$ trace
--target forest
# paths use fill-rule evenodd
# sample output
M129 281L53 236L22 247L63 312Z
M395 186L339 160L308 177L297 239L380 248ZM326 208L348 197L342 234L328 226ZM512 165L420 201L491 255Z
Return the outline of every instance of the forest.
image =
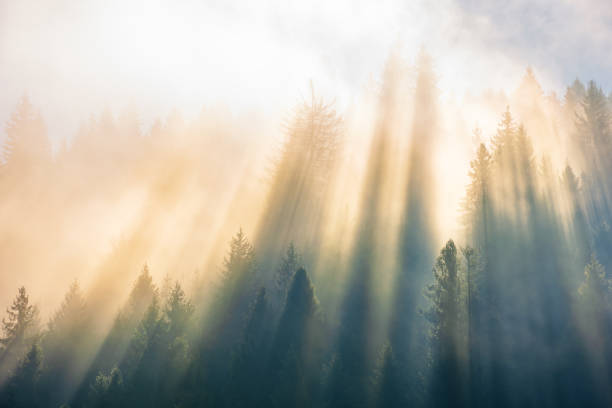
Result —
M175 112L144 130L135 113L105 111L86 120L71 141L53 150L41 112L27 96L20 100L6 125L0 174L1 272L5 305L0 334L0 407L610 407L612 401L612 100L595 81L573 81L561 97L543 91L530 67L513 95L473 96L454 106L484 104L479 123L496 122L493 133L474 128L468 164L447 163L442 173L434 157L458 122L446 119L454 114L440 95L434 61L422 50L413 64L392 54L356 113L339 112L333 102L317 95L316 88L277 123L284 138L275 146L244 141L247 133L254 141L262 127L211 109L188 121ZM445 182L462 191L460 206L449 209L459 228L440 226L439 207L447 204L438 187ZM41 285L34 291L27 285L33 270ZM455 176L468 167L464 185Z

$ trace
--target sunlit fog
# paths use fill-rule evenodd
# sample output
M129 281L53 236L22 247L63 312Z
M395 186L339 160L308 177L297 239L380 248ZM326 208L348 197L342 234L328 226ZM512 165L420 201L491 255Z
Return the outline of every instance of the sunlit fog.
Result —
M544 407L612 407L612 53L612 4L598 0L580 2L526 1L238 1L0 0L0 407Z

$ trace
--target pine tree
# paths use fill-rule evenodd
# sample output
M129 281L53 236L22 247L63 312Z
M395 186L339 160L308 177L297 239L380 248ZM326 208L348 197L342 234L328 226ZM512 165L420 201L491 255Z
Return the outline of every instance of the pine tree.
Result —
M133 287L128 300L128 305L129 309L126 312L131 315L132 319L140 320L152 301L155 293L156 289L149 271L148 265L145 264Z
M0 380L5 379L8 372L23 355L30 346L36 339L38 335L38 308L30 303L25 287L20 287L17 295L11 306L7 310L7 317L2 319L2 336L0 339L1 350L0 348Z
M543 91L534 74L532 67L528 66L517 90L517 93L519 97L519 101L524 104L527 104L528 107L533 108L534 102L543 96Z
M167 350L163 347L166 343L166 326L160 309L158 296L155 296L132 338L124 358L119 368L122 373L126 391L124 405L130 405L143 404L148 406L155 405L158 401L161 405L160 380L164 376L163 368L163 356Z
M179 385L188 368L192 350L187 335L194 310L192 303L186 296L180 284L176 282L171 291L163 310L163 318L159 325L160 333L155 342L151 343L154 347L145 352L143 359L157 359L160 370L159 375L153 384L160 392L158 401L160 405L175 405L178 398L177 391ZM147 366L147 371L151 371L151 367Z
M160 319L161 319L158 295L154 295L151 303L137 327L128 347L124 358L123 358L119 367L126 382L130 382L138 367L145 351L151 339L159 333Z
M572 120L576 114L576 108L579 107L583 100L586 95L586 89L584 85L580 80L576 78L571 85L567 87L566 92L564 98L565 106L571 113Z
M194 312L194 308L191 302L187 298L179 283L176 282L169 294L168 299L164 308L164 315L168 324L168 330L171 337L179 337L187 330L191 318Z
M530 183L532 182L532 176L534 168L534 152L531 140L528 136L523 125L522 124L517 128L516 139L517 157L519 173L519 177Z
M48 324L49 333L59 333L68 331L72 332L81 328L81 326L84 322L86 305L84 297L79 286L78 281L75 280L70 286L59 309L52 317Z
M51 147L46 135L46 130L41 115L37 113L27 97L23 96L16 110L11 116L6 127L6 132L7 136L3 148L3 159L7 168L15 169L21 173L27 171L33 166L38 166L46 164L51 160Z
M497 131L492 140L492 170L491 174L495 181L488 184L492 187L495 187L495 193L490 195L497 200L518 200L520 192L518 188L522 187L521 180L518 176L519 166L517 158L518 154L517 150L517 138L519 130L510 112L509 106L507 107L498 126Z
M188 368L188 364L191 358L191 348L187 337L187 333L194 310L193 306L187 298L178 281L169 293L166 303L160 311L159 298L156 292L148 309L137 328L128 348L124 359L119 367L123 375L126 393L123 404L145 404L159 406L172 406L177 403L180 397L177 390Z
M594 255L592 255L591 260L585 268L584 273L585 278L579 289L579 294L584 301L589 304L589 307L593 313L604 313L609 310L612 305L612 295L610 291L612 287L610 281L607 277L604 267L600 264Z
M121 405L124 389L123 378L120 369L114 367L107 376L100 372L96 377L94 381L90 386L89 399L89 404L86 406L93 408L116 408L121 407Z
M568 212L570 217L573 234L574 251L573 255L580 264L586 263L589 255L592 251L591 234L589 228L588 221L583 210L581 199L581 188L580 181L571 167L567 165L561 176L561 187L567 198ZM607 255L607 251L603 252Z
M400 407L404 406L406 390L402 383L398 380L403 376L400 372L400 368L393 352L392 348L389 344L385 344L380 355L374 381L377 396L375 406L380 408L395 407Z
M241 228L230 242L230 249L229 253L224 260L224 267L222 271L219 295L225 302L231 302L236 293L244 289L250 285L254 277L255 257L253 248L246 236Z
M265 288L261 288L251 304L246 317L241 339L232 355L229 382L224 398L230 407L251 406L258 406L263 403L265 396L264 386L267 379L264 374L266 368L267 356L265 346L268 307Z
M591 150L590 154L607 154L611 144L610 114L607 99L599 86L593 81L589 81L584 99L582 103L582 114L577 119L577 130L584 146Z
M280 320L276 336L274 351L280 363L283 358L283 354L292 346L299 352L304 351L303 348L309 328L318 309L318 301L314 293L314 288L304 268L299 268L295 274L291 287L288 293L283 313Z
M85 361L87 350L87 345L89 340L88 319L85 300L77 281L74 281L67 292L60 307L48 322L48 329L42 339L42 346L46 353L45 368L41 375L41 385L50 401L57 404L67 403L67 398L72 395L75 380L85 373L80 372L86 368Z
M469 384L467 400L472 403L479 400L479 396L483 391L481 386L482 376L482 364L483 348L486 347L486 339L483 335L483 314L486 313L486 290L483 290L483 280L484 262L479 251L469 246L460 249L465 261L465 314L467 327L466 332L467 339L466 340L468 356L468 378Z
M276 273L275 280L275 286L278 293L278 301L282 307L285 303L288 292L293 278L301 263L300 257L293 243L290 243L283 259Z
M299 268L295 274L276 333L272 349L271 366L275 386L272 395L273 404L280 407L287 406L313 406L314 382L319 361L319 357L315 351L321 327L318 317L319 303L315 295L313 286L304 268Z
M536 209L536 177L533 148L531 141L522 123L517 129L516 136L516 152L515 163L516 173L515 177L517 181L515 189L515 193L526 205L527 210L532 212L529 216L538 216L533 213Z
M172 280L169 274L166 274L163 279L160 288L160 296L162 303L166 303L173 287L172 282Z
M431 324L431 337L433 364L432 396L435 401L433 406L464 406L466 402L463 373L460 353L462 333L461 316L462 303L460 281L458 271L459 263L457 257L457 250L453 241L449 240L441 251L433 269L434 283L428 286L426 294L432 303L431 308L426 312L425 316Z
M3 387L0 393L0 405L14 407L32 408L40 406L40 396L38 386L42 362L42 353L38 344L34 343L28 352L19 363L11 377Z
M297 107L293 116L287 124L285 140L277 161L273 165L270 189L266 205L265 214L258 228L258 234L255 239L263 267L261 271L265 280L271 280L278 265L278 255L293 241L306 255L312 252L317 245L325 213L325 203L337 164L340 151L340 140L343 130L343 119L336 113L333 104L316 97L313 89L310 100L306 100Z
M587 382L588 398L592 401L598 401L592 406L609 406L612 401L608 382L601 378L608 378L612 373L610 368L612 363L612 348L608 340L612 334L612 282L606 275L606 271L593 254L590 261L584 269L584 279L578 290L577 315L578 339L581 344L577 351L585 354L586 359L577 358L574 368L583 372L586 377L578 380ZM598 356L590 359L589 356Z
M476 158L470 162L470 169L469 174L470 180L463 205L464 217L464 222L472 241L474 245L481 246L485 245L487 238L487 220L489 217L490 207L491 157L485 145L481 143L478 148Z
M30 304L29 299L24 286L18 289L18 294L12 304L7 310L8 318L2 318L2 324L3 336L0 341L5 351L13 347L17 347L24 343L27 339L31 337L36 328L38 321L38 310L36 306Z
M256 281L256 271L255 254L252 246L241 229L231 240L229 253L224 260L224 265L221 275L221 280L214 304L211 309L211 321L212 327L216 327L214 331L215 341L226 346L231 346L239 334L241 327L241 320L246 312L255 293Z
M498 125L498 129L492 141L493 147L493 152L495 160L503 165L505 165L512 160L514 153L515 140L517 129L516 125L511 115L509 105L502 115L502 119Z
M251 302L256 297L257 277L257 269L254 250L241 229L231 240L229 253L224 260L220 282L212 304L208 312L206 324L207 329L196 351L197 358L193 362L190 369L194 377L190 385L199 400L204 400L213 405L223 403L223 391L227 386L226 381L231 371L231 355L240 339L243 327L243 318L248 312Z
M75 401L80 401L89 399L90 387L100 373L111 372L113 368L119 366L129 346L132 337L144 315L157 295L157 289L154 284L147 265L145 264L140 274L134 283L127 302L121 310L116 315L112 326L82 382Z

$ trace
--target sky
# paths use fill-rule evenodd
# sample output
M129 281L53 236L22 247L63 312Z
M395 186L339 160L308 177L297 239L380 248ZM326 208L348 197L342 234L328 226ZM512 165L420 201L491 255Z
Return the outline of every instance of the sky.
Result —
M308 91L311 79L320 94L335 99L341 110L354 102L368 82L377 79L391 50L397 49L412 61L421 46L433 55L443 95L461 96L468 90L476 93L486 89L509 90L516 86L526 67L531 65L545 90L562 94L565 86L575 78L594 79L608 90L612 85L604 74L612 68L612 54L608 51L612 38L612 3L603 0L569 1L539 1L513 0L502 2L459 0L426 1L370 0L309 1L165 0L144 1L94 0L18 1L0 0L0 123L5 123L21 96L26 93L43 114L53 143L72 137L81 122L109 107L114 110L136 106L145 125L175 108L190 116L204 107L221 104L235 111L258 111L274 115L292 108Z

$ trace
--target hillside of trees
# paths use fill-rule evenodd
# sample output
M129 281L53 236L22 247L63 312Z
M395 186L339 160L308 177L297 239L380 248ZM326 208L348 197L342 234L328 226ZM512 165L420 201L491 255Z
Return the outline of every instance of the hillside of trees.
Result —
M2 321L0 337L0 407L612 407L612 101L594 81L572 83L562 98L544 95L530 68L512 99L503 100L494 135L474 130L475 144L461 206L456 209L461 231L440 241L435 224L440 178L434 163L444 115L431 59L422 52L413 66L391 57L374 92L372 117L362 175L355 172L346 153L352 129L332 104L312 94L294 110L284 127L285 139L266 172L264 194L246 194L254 188L240 179L249 172L248 159L238 165L230 160L252 154L239 137L248 128L210 115L188 124L176 115L144 132L132 114L115 118L107 112L89 121L68 145L53 153L40 112L24 97L7 124L0 175L2 236L0 251L40 266L38 248L59 249L59 232L72 231L74 252L87 245L77 239L104 200L129 207L121 198L134 194L146 204L136 217L131 234L124 235L83 286L78 278L84 264L59 263L48 266L70 270L74 278L56 309L41 311L27 287L17 286ZM172 273L199 256L202 273L191 277ZM194 244L209 235L206 254ZM224 203L202 211L199 201ZM1 274L21 275L4 263ZM222 198L218 194L228 183L235 187ZM217 232L225 227L233 230L231 239ZM550 158L570 151L572 157Z

